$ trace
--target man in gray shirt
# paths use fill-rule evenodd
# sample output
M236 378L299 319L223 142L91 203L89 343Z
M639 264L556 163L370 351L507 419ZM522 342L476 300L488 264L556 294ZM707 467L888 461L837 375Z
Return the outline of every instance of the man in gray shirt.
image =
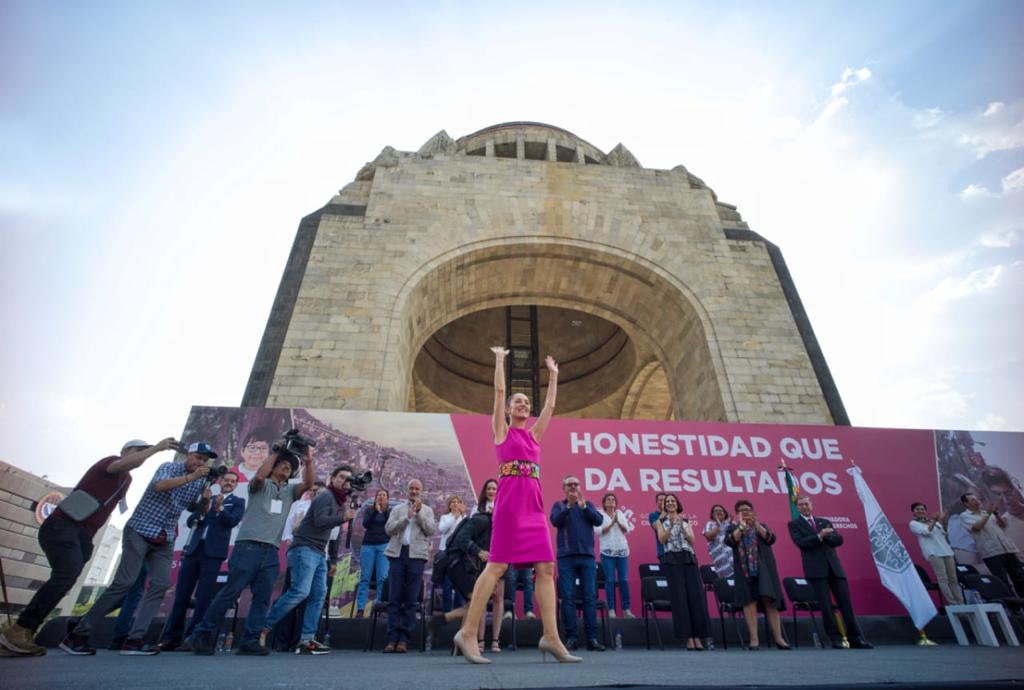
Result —
M962 495L961 500L966 509L960 514L960 522L972 533L983 561L991 573L1005 583L1008 588L1016 589L1016 596L1024 598L1024 567L1019 559L1019 549L1005 533L1007 522L996 510L995 506L990 503L983 511L980 500L975 494L970 492Z
M324 598L327 593L327 577L328 567L326 550L332 530L354 517L354 510L345 507L349 494L348 478L352 475L352 468L346 464L333 469L327 489L318 494L298 527L294 529L292 542L287 554L287 561L290 586L276 601L266 619L265 629L270 630L296 606L305 601L300 641L296 649L296 654L317 655L330 653L330 648L315 639Z
M297 472L299 463L297 456L275 444L274 450L248 484L249 497L245 514L240 524L235 544L230 556L228 581L212 601L201 622L196 625L186 643L197 655L212 655L221 623L228 608L232 607L245 587L252 588L252 598L245 629L237 654L262 656L271 652L260 642L269 602L279 570L278 551L286 520L293 502L313 486L314 476L312 449L307 447L303 463L303 477L300 483L288 483L291 476Z

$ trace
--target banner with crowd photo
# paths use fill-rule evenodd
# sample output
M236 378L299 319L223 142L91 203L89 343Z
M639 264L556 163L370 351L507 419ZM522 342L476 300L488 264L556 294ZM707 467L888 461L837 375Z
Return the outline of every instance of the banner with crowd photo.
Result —
M633 607L639 609L638 564L657 562L655 536L648 518L659 492L675 493L698 534L695 546L700 564L712 564L706 541L702 535L713 505L723 505L731 516L736 500L750 499L760 520L779 535L775 550L780 577L802 576L799 552L788 537L789 499L781 462L789 466L802 494L812 498L815 516L830 518L846 542L840 550L858 612L868 615L901 615L905 611L879 581L863 509L846 469L855 462L915 562L926 564L909 529L911 501L956 512L960 494L969 487L1013 519L1011 529L1020 529L1024 512L1018 477L1024 475L1024 434L783 425L555 418L542 440L541 481L546 506L563 499L562 478L570 474L580 477L585 497L599 507L604 494L613 492L633 528L628 536ZM480 487L497 472L490 416L294 409L194 407L181 437L183 442L206 441L215 447L221 462L239 471L237 494L247 497L247 484L277 439L290 427L315 440L316 476L322 480L340 463L373 472L374 481L365 498L370 503L378 486L389 490L392 503L402 500L408 480L421 479L425 498L439 519L450 496L459 495L471 509ZM357 518L351 536L341 531L339 561L331 589L331 604L336 615L350 616L359 574L362 529ZM295 504L286 526L286 538L309 504ZM181 549L189 536L184 515L175 549ZM287 540L281 546L282 579ZM1014 538L1024 548L1024 536L1017 531ZM1006 476L1006 486L994 480Z

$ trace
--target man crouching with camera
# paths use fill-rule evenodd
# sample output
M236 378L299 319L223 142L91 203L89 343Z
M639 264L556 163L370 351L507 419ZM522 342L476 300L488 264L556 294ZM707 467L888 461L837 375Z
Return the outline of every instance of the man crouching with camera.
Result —
M353 469L346 464L333 469L327 489L315 497L299 526L295 528L291 545L287 553L287 563L290 586L277 600L267 617L265 627L268 632L296 606L305 601L300 640L295 650L296 654L320 655L330 653L330 648L315 639L327 587L328 566L326 549L333 529L354 518L352 507L345 507L351 493L349 479Z
M213 655L219 630L226 611L233 606L246 586L253 592L244 634L236 654L263 656L271 652L259 642L270 599L279 570L278 549L291 505L313 485L314 475L312 448L313 442L301 436L293 429L278 443L248 485L249 500L229 561L229 580L212 601L203 618L194 628L187 642L197 655ZM288 482L299 470L300 457L303 465L302 481L297 483Z

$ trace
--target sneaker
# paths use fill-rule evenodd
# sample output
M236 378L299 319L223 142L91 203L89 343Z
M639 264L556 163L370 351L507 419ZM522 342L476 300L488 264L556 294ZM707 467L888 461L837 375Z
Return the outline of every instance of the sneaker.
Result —
M626 619L635 619L636 617L632 612L631 610L627 609L623 612L623 617Z
M531 620L535 620L537 618L533 611L527 611L525 615L526 618Z
M146 644L142 638L130 639L125 642L118 654L128 656L152 656L160 653L161 649L159 646Z
M255 641L247 641L242 643L235 653L236 655L251 656L265 656L271 654L271 650Z
M46 648L35 643L32 631L19 625L14 621L0 628L0 647L20 655L42 656L46 654Z
M295 650L295 654L300 655L319 655L328 654L331 652L331 648L312 638L311 640L300 642Z
M507 610L504 614L503 618L506 620L511 620L513 616L512 612Z
M70 655L76 656L95 655L97 650L88 645L88 636L74 633L72 632L65 636L59 646L61 650Z
M126 635L121 636L116 636L112 638L107 648L109 650L116 651L120 650L128 639Z

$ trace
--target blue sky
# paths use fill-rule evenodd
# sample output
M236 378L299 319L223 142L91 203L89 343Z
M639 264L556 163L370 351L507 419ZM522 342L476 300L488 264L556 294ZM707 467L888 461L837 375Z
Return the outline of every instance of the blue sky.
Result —
M298 220L325 203L386 145L413 151L441 128L457 137L498 122L527 119L563 126L607 151L621 140L647 168L687 167L738 208L754 230L781 246L855 425L1024 430L1022 335L1024 266L1024 89L1022 85L1024 2L785 3L289 3L92 3L3 1L0 5L0 262L3 324L0 458L67 483L127 438L179 434L191 404L235 405L239 403Z

